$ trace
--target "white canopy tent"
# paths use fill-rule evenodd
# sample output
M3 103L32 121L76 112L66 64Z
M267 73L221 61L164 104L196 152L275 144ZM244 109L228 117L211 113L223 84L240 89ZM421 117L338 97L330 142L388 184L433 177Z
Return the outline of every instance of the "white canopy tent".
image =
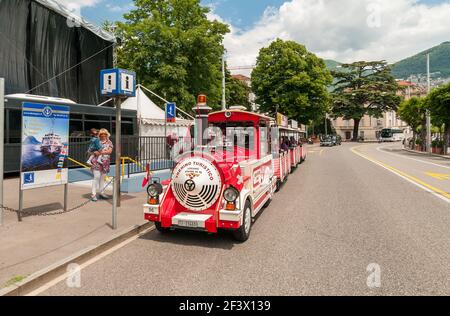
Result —
M121 104L123 109L137 110L137 115L139 127L139 136L166 136L170 135L180 137L190 136L189 127L195 123L191 120L189 120L178 118L175 123L165 123L165 111L153 102L145 93L140 85L138 85L136 91L136 97L129 98Z

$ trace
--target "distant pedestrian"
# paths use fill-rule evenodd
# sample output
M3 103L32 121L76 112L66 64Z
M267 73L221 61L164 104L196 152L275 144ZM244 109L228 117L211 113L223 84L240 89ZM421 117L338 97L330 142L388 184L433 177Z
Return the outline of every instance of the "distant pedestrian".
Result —
M92 193L91 198L93 202L97 201L97 193L99 190L99 197L103 199L109 198L104 194L105 188L104 182L105 176L110 172L110 167L111 155L113 151L113 144L110 140L110 133L105 129L101 129L98 133L99 139L101 146L102 146L100 150L94 152L94 157L91 162L91 167L93 174L94 178L92 184ZM100 155L102 158L100 163L97 159Z

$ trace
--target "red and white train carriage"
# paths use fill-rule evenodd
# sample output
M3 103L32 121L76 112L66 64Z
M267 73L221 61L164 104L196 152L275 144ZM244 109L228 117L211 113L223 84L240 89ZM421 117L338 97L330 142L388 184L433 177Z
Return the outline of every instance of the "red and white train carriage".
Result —
M287 145L291 162L291 172L301 163L306 160L307 152L306 148L302 142L302 138L304 138L304 133L298 128L294 128L288 127L290 128L280 128L281 139L284 139L287 143Z
M283 183L287 180L290 173L297 168L297 166L303 162L306 158L306 150L301 141L301 134L302 134L298 128L282 127L277 127L277 132L278 144L273 147L273 160L274 172L277 179L276 190L278 191Z
M144 206L145 219L154 222L157 229L163 233L171 229L188 229L215 233L220 229L232 230L236 240L247 241L251 230L252 220L271 200L275 191L276 184L270 148L270 117L245 111L241 107L209 114L210 109L206 104L206 97L199 95L198 106L194 109L197 113L196 122L196 150L185 154L178 159L170 180L165 187L158 183L153 183L148 186L149 201Z

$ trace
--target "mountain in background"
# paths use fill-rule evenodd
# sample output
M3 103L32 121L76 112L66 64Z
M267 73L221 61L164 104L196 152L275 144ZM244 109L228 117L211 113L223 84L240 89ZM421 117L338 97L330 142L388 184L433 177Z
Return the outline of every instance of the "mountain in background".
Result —
M392 74L397 79L406 79L413 75L425 75L427 71L426 60L426 55L430 52L430 72L434 73L433 77L450 78L450 42L445 42L418 54L400 61L393 65Z
M37 145L42 144L33 136L27 136L23 142L24 145Z
M333 70L337 70L339 65L341 65L341 63L333 60L324 60L325 63L327 68L329 68L327 69L331 71Z

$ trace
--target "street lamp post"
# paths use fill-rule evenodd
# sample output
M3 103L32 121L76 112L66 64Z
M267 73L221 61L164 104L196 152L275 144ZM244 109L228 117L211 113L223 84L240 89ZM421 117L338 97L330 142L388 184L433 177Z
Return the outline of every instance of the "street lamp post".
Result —
M225 63L225 55L223 55L222 58L222 110L226 110L226 80Z
M426 146L428 154L432 155L431 140L431 117L429 109L427 109L426 112L426 128L427 132L426 139ZM427 57L427 93L429 94L431 91L430 67L430 55L428 52Z

